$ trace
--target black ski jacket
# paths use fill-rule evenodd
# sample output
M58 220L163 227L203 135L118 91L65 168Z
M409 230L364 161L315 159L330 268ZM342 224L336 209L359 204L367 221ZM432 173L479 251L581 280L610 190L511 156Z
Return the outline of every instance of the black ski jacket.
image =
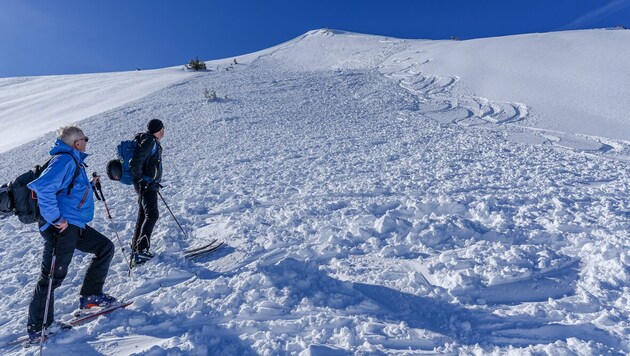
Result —
M160 183L162 176L162 147L159 141L153 134L147 133L140 133L136 135L136 140L138 144L130 161L130 168L133 175L134 185L138 185L143 182L151 185L151 183Z

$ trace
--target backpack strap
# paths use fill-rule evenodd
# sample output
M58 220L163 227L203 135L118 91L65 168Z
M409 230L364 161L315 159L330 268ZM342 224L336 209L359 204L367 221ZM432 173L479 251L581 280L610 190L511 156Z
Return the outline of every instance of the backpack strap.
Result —
M70 183L67 188L67 195L70 195L72 189L74 185L74 182L79 175L81 171L80 169L80 165L77 160L71 153L67 152L62 152L58 154L64 154L68 155L72 158L76 165L75 171L73 175L73 177ZM59 194L63 189L56 193ZM49 162L47 162L46 165L47 166Z
M153 141L153 146L151 151L151 155L150 156L156 155L155 154L157 151L157 141L155 138Z
M151 140L153 141L153 145L150 153L147 157L144 163L144 167L145 171L148 170L148 165L151 157L152 157L156 154L157 150L157 140L152 134Z

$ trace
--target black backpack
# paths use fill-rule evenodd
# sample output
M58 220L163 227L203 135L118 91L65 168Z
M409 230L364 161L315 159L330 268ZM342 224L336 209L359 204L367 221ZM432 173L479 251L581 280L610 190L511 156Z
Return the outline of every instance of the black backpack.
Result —
M40 217L36 194L26 186L31 182L38 178L41 174L49 165L51 158L41 166L39 165L17 177L13 182L0 186L0 212L7 214L15 214L22 223L27 224L38 222ZM67 154L71 156L77 166L72 179L67 189L67 194L70 194L75 180L81 172L80 165L77 161L70 153L65 152L59 154ZM66 188L56 193L59 194Z

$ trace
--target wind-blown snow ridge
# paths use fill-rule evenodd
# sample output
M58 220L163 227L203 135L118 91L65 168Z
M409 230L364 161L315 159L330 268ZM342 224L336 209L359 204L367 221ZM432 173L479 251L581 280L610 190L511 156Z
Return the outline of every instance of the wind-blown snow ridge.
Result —
M58 337L46 345L45 352L93 354L374 354L475 353L621 354L630 352L630 249L629 173L627 141L547 128L537 105L524 101L493 97L475 87L477 81L464 73L435 71L435 64L449 59L438 55L444 46L462 46L456 41L413 41L345 33L324 36L322 31L237 60L214 62L210 69L80 122L89 137L90 169L101 172L119 141L142 129L149 118L162 117L167 127L164 143L165 198L188 233L182 233L164 208L151 245L158 256L128 279L123 255L117 250L105 292L135 301L132 307ZM0 309L0 342L7 342L24 331L27 306L39 263L41 243L34 229L4 216L0 229L0 289L5 301ZM135 198L131 188L106 180L103 186L117 229L128 243L135 219ZM52 133L0 155L0 176L12 177L43 159L54 137ZM76 308L78 287L90 256L78 253L63 285L56 293L58 318ZM218 237L228 245L213 255L194 261L184 261L180 251ZM520 36L515 41L563 37L584 36L586 44L594 38L589 31L576 33ZM103 206L98 204L93 227L112 235ZM207 103L203 89L216 90L219 100ZM487 48L507 44L504 39L482 41ZM19 348L2 347L2 353L27 353Z

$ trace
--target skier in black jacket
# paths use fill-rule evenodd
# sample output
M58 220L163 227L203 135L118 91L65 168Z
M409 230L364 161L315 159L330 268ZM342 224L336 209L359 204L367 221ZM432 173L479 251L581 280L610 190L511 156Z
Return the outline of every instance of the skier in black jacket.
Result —
M139 211L132 243L132 264L137 265L142 264L154 257L150 250L151 235L159 217L158 202L158 194L162 173L162 149L160 141L164 136L164 124L158 119L152 119L147 126L147 132L138 134L136 138L138 145L130 162L130 168L133 175L135 189L138 194Z

